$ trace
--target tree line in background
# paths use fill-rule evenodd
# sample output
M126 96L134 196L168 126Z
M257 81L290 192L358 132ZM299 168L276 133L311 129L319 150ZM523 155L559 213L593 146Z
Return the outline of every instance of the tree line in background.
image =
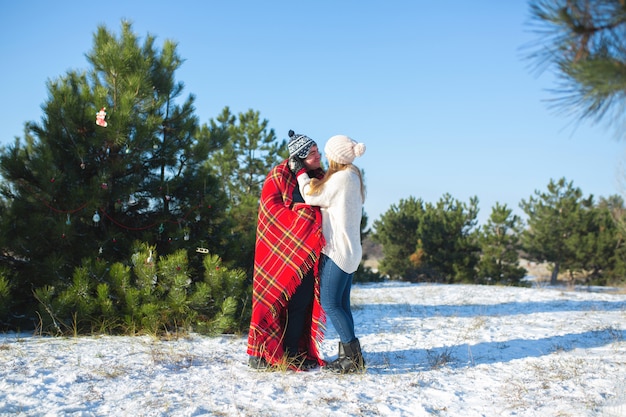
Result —
M140 42L128 22L122 22L119 36L100 26L93 37L93 49L86 55L90 68L85 72L71 71L49 83L41 123L27 123L23 138L0 150L0 270L0 321L2 329L36 329L43 333L164 333L189 329L206 333L243 332L248 326L251 306L250 291L258 198L267 171L288 156L286 140L280 140L256 110L233 115L227 106L215 119L201 125L194 113L194 96L181 97L184 85L173 76L182 63L174 43L166 40L160 49L151 35ZM366 231L367 215L363 215L362 231L384 246L378 272L361 265L355 279L362 281L381 280L384 275L396 280L519 284L525 272L519 265L520 254L527 259L551 262L555 279L563 270L573 279L602 284L619 283L623 276L623 201L615 196L595 204L591 197L583 200L581 192L564 179L550 182L547 193L538 193L521 203L529 218L526 229L508 207L496 205L487 225L476 228L477 197L466 204L446 195L434 205L412 197L399 203L374 222L375 232Z
M548 263L552 272L551 284L556 285L559 278L573 284L600 285L623 285L626 280L626 249L623 224L625 211L623 198L613 196L595 203L592 196L584 198L581 190L562 177L557 181L551 179L545 192L536 191L534 195L521 202L520 206L528 217L527 225L509 207L497 203L485 225L476 227L478 198L474 197L466 204L446 194L435 204L411 197L393 206L374 223L373 239L382 245L383 258L379 264L379 270L393 279L435 282L522 285L527 271L519 266L520 258L540 263Z

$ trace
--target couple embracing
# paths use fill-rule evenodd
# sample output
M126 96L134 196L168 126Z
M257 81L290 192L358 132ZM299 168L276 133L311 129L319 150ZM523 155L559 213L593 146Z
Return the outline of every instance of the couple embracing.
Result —
M321 167L321 155L315 140L289 130L289 158L273 168L267 176L261 194L258 217L254 265L252 315L248 338L249 366L255 369L265 369L283 366L296 370L310 370L321 366L326 370L341 373L363 372L365 368L360 342L356 336L350 302L352 279L362 257L360 231L365 189L360 171L352 162L365 152L365 146L344 135L330 137L324 148L329 167L325 172ZM323 341L325 317L330 319L340 338L337 358L331 361L322 360L318 346Z

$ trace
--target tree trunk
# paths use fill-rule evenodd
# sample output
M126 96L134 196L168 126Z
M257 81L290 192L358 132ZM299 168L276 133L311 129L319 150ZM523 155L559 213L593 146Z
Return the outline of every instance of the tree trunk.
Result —
M559 270L559 264L558 262L554 264L554 267L551 274L550 285L554 286L557 285L557 281Z

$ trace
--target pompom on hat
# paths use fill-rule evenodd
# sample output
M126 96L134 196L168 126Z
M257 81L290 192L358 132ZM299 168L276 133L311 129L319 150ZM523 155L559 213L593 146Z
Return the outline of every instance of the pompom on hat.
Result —
M288 144L289 156L291 157L296 156L302 159L304 159L309 155L311 147L317 144L313 140L305 135L299 134L295 134L293 130L289 130L288 134L290 139Z
M327 158L341 164L351 164L355 158L364 154L366 149L365 144L359 143L345 135L335 135L329 139L325 146L324 151Z

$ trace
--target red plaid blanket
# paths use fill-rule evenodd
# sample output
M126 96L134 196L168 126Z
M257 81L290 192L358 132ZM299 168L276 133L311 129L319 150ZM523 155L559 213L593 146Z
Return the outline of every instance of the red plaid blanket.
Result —
M317 264L324 241L321 224L321 215L319 208L297 203L293 205L292 195L297 183L295 176L290 172L286 160L272 169L266 178L261 195L258 220L254 266L253 296L252 301L252 315L248 339L248 354L264 358L271 364L282 364L284 352L282 344L286 315L287 302L300 283L304 275L313 268L315 272L315 286L313 308L310 322L306 326L307 331L300 341L301 348L309 352L311 358L321 363L318 346L323 338L323 328L324 316L319 297L319 276ZM322 175L321 169L318 176Z

